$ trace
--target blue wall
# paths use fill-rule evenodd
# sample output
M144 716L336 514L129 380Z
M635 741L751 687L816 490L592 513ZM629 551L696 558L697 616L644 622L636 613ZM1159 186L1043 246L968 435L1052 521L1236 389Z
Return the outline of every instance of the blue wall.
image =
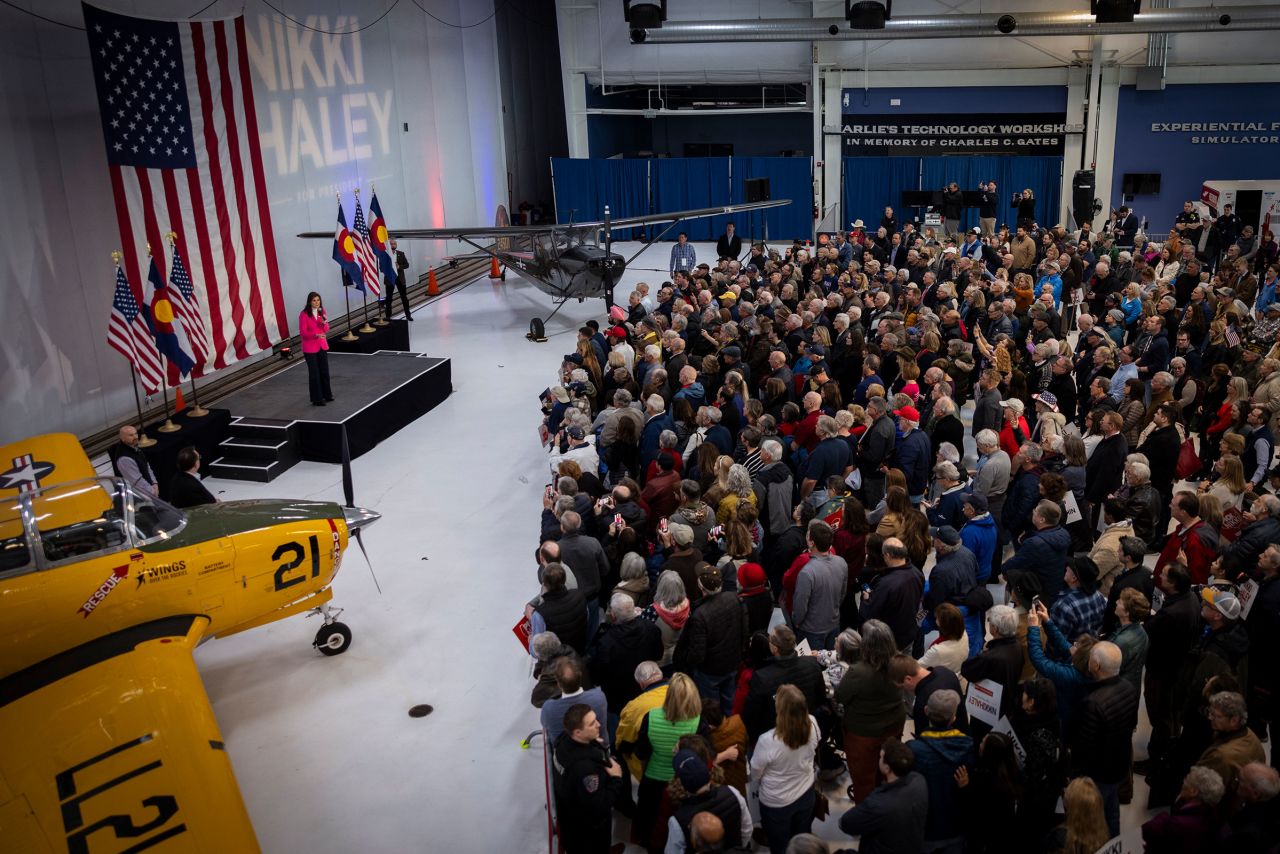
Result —
M905 115L928 113L964 112L985 113L1017 113L1066 111L1067 89L1063 86L996 86L955 88L935 87L913 88L882 88L867 90L849 87L843 90L842 113L860 113L881 114L899 112ZM890 106L890 99L900 99L900 105Z
M1186 200L1199 200L1203 180L1266 180L1280 178L1280 142L1193 143L1193 138L1225 137L1230 138L1258 137L1280 140L1280 98L1271 84L1227 84L1219 85L1172 85L1161 91L1139 91L1129 85L1119 90L1113 184L1110 199L1112 208L1119 205L1123 176L1126 172L1160 172L1162 177L1159 196L1137 196L1131 204L1137 214L1149 218L1152 232L1166 232ZM1257 122L1269 129L1261 131L1154 132L1152 123L1197 123Z
M591 158L606 158L621 154L635 155L639 151L653 151L653 121L640 116L612 116L591 115L587 116L588 143Z

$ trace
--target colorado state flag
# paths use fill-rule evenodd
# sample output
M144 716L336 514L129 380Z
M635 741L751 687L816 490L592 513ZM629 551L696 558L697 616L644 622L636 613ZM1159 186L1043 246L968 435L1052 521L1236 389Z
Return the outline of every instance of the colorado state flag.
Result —
M166 362L166 372L169 386L176 386L195 366L194 359L189 355L190 347L180 323L176 322L175 310L170 294L153 256L151 260L148 278L153 287L152 298L147 313L147 318L158 349L164 355Z
M388 230L375 192L371 195L370 206L370 212L373 218L370 224L370 241L383 276L390 285L394 285L397 280L397 272L392 258L390 254Z
M365 291L360 264L356 256L355 238L348 228L341 202L339 200L335 237L332 254L333 260L338 263L343 272L359 290Z

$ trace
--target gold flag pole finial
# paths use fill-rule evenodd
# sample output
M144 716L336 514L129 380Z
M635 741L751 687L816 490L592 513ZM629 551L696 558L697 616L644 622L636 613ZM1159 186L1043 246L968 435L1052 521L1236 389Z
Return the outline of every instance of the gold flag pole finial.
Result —
M175 231L169 231L165 235L172 248L175 244L177 235Z
M153 253L152 252L152 248L150 243L148 242L146 245L146 251L148 256L151 257Z
M358 197L360 193L360 190L357 186L354 190L354 194L358 199Z
M117 249L111 252L111 257L115 266L119 266L121 262L123 256L121 251Z

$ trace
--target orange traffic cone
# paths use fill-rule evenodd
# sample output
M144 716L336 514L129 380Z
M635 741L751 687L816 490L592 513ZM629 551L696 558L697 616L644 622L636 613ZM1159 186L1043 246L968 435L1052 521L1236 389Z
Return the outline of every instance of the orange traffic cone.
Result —
M437 279L434 269L430 269L428 277L428 296L435 296L440 293Z
M186 405L181 386L180 386L175 389L175 414L182 411L186 408Z
M498 259L495 257L491 257L491 265L489 275L489 279L500 279L502 276L499 266Z

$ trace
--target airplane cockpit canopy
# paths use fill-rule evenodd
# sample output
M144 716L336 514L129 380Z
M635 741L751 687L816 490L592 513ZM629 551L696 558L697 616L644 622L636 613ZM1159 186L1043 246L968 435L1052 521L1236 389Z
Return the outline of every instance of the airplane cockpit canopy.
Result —
M162 541L180 531L187 524L185 514L158 498L136 491L122 480L111 478L93 478L56 484L11 498L0 505L0 577L40 569L47 569L98 556Z

